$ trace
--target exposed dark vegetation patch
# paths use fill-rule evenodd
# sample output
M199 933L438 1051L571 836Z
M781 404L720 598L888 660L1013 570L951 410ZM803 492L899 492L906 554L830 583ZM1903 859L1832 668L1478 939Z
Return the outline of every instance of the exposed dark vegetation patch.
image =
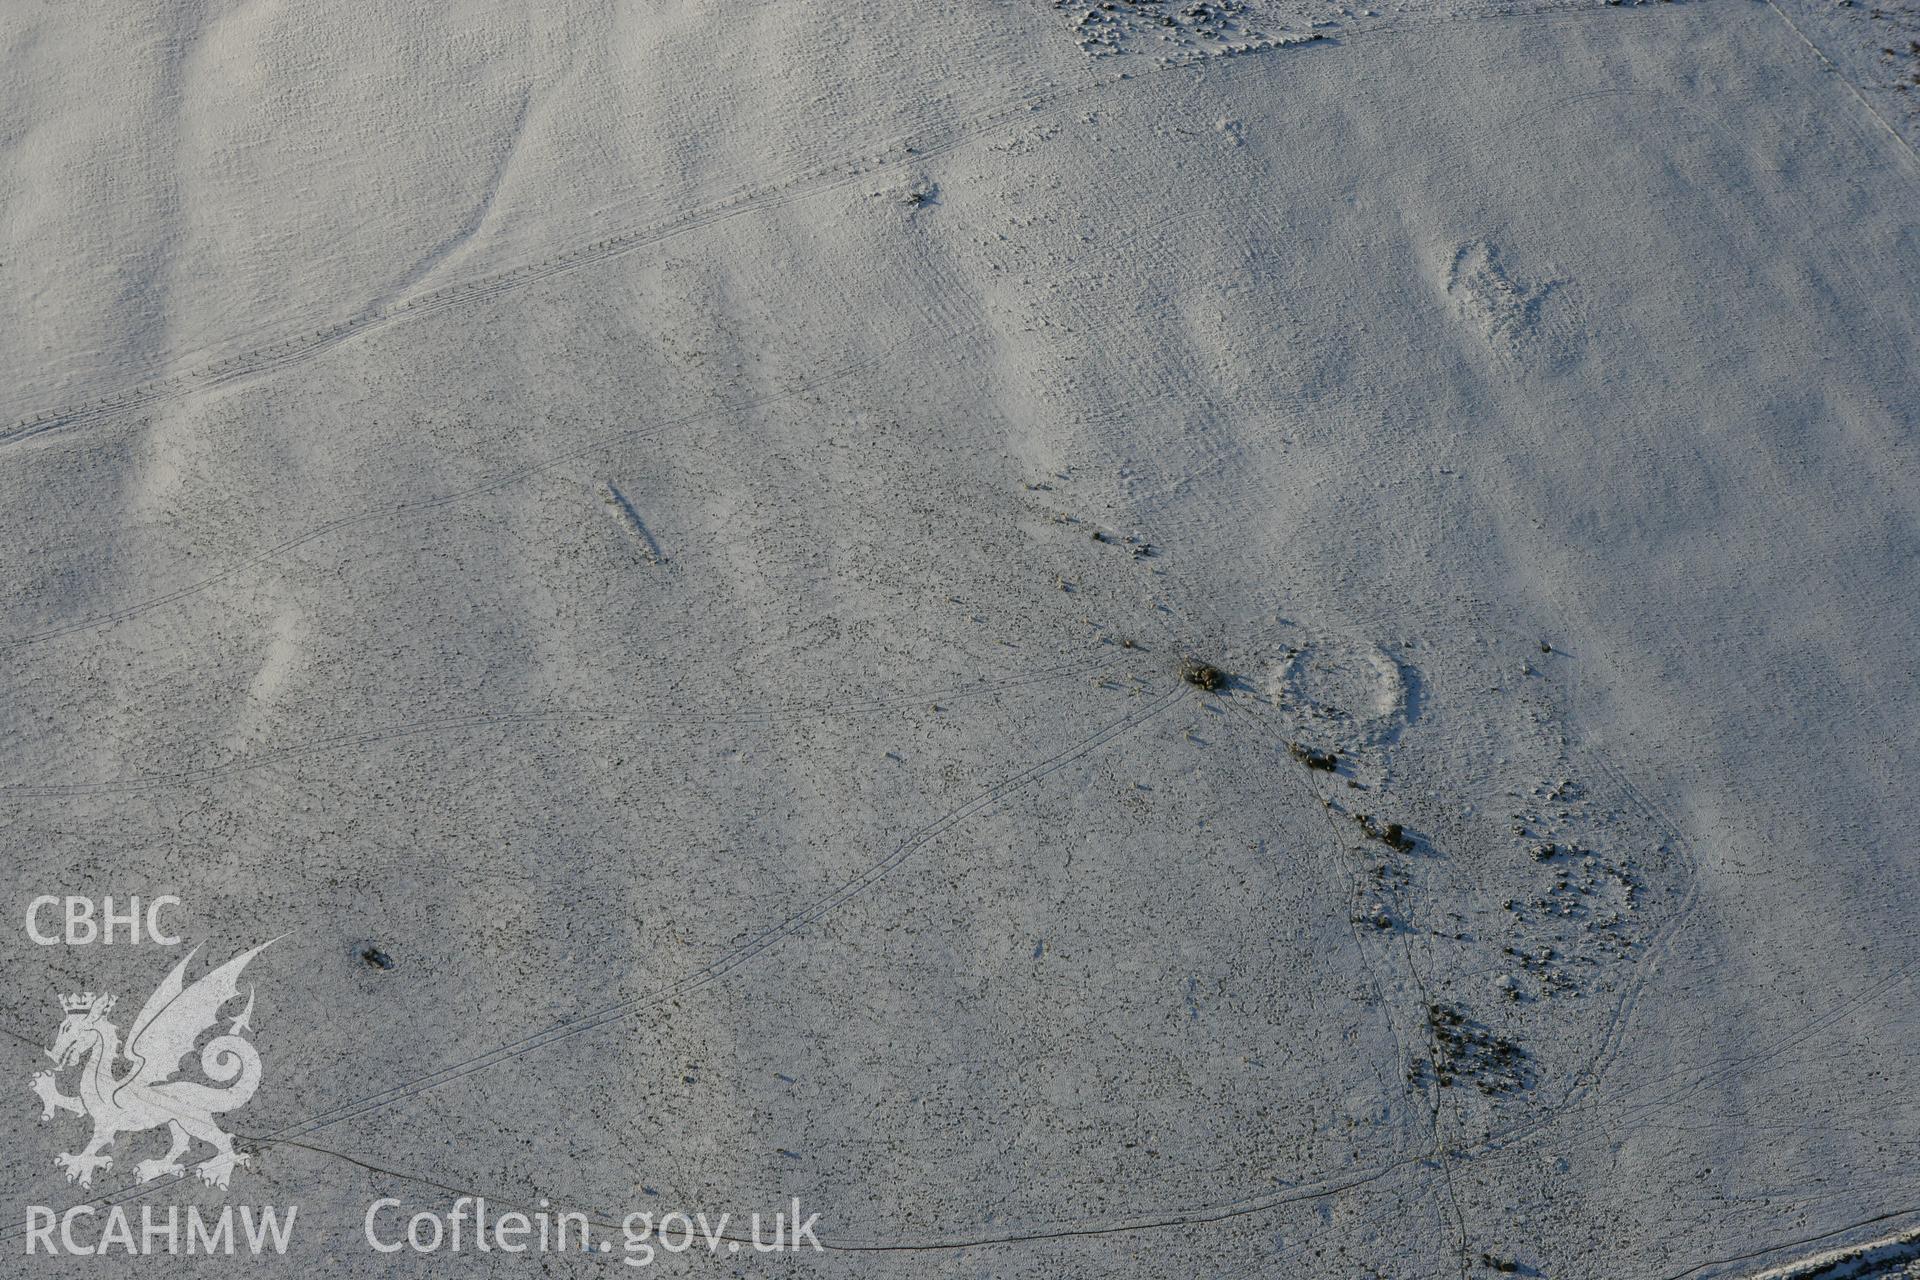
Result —
M1224 688L1231 678L1224 672L1215 666L1190 658L1184 662L1180 673L1183 680L1190 684L1210 692Z
M1289 753L1296 760L1304 764L1309 768L1334 773L1338 767L1339 758L1337 750L1322 752L1300 743L1296 742L1289 744Z
M1898 33L1896 43L1881 45L1879 49L1881 63L1889 86L1895 91L1909 96L1899 104L1911 137L1915 119L1920 117L1920 40L1911 37L1920 31L1920 9L1909 1L1906 5L1872 7L1868 12L1870 19L1885 24L1876 34Z
M1254 6L1243 0L1095 0L1054 0L1053 8L1064 11L1082 49L1095 57L1134 51L1173 53L1234 41L1251 43L1262 38L1254 26Z
M1366 832L1368 836L1398 851L1405 852L1411 850L1415 844L1414 840L1406 835L1401 823L1391 822L1378 826L1369 814L1355 813L1353 818Z
M1456 1006L1445 1004L1429 1005L1427 1023L1432 1045L1432 1061L1415 1063L1409 1078L1418 1084L1430 1081L1448 1089L1458 1081L1470 1083L1487 1095L1511 1094L1525 1089L1531 1084L1531 1064L1524 1050L1514 1042L1498 1035Z

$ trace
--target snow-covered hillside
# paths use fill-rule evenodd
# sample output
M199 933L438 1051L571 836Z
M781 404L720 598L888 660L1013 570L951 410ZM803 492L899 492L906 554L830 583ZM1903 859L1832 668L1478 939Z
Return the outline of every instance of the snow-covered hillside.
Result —
M1738 0L1675 4L747 3L338 5L24 3L0 17L0 529L0 840L10 871L0 1019L13 1076L0 1228L28 1275L98 1274L103 1260L30 1251L36 1209L159 1207L297 1206L284 1256L142 1256L138 1273L626 1275L623 1218L806 1206L824 1250L656 1257L670 1275L1686 1278L1909 1266L1920 1213L1916 591L1920 589L1920 159L1855 27L1901 20ZM135 1074L142 1004L195 943L188 979L268 939L218 1026L258 1049L259 1092L218 1121L252 1163L212 1186L129 1119L107 1165L71 1160L110 1110L46 1055L62 1025L111 1022ZM368 1206L391 1198L386 1235L461 1198L586 1213L611 1251L453 1257L371 1245ZM176 945L77 945L34 900L168 895Z

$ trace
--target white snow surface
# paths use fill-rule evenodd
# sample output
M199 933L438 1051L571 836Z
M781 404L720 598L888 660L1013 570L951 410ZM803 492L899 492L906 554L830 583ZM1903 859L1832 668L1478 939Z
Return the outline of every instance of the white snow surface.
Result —
M373 1252L361 1233L368 1203L556 1205L613 1225L631 1211L817 1210L822 1254L659 1261L671 1275L1405 1277L1732 1278L1898 1238L1920 1223L1916 603L1920 585L1920 159L1837 17L1762 3L1173 7L974 5L683 1L399 4L19 2L0 15L0 835L13 889L0 930L4 1254L19 1258L29 1205L299 1205L285 1258L141 1258L140 1275L626 1275L620 1255L453 1259ZM273 937L248 972L265 1083L225 1124L254 1159L225 1189L134 1174L165 1138L127 1134L88 1190L53 1167L88 1131L31 1096L68 991L115 991L127 1019L189 944L207 966ZM34 896L179 895L183 946L36 946L21 923ZM32 1257L20 1275L101 1274L96 1259ZM1180 678L1190 659L1229 677L1212 691Z

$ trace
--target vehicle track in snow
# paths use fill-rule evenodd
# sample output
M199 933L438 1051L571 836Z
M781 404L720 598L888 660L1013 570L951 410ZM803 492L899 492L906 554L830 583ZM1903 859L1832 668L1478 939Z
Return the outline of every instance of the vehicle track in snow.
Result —
M362 308L341 321L283 332L273 340L247 350L93 396L70 400L20 416L0 430L0 450L62 431L99 424L213 389L228 387L303 364L386 326L488 301L537 282L671 241L677 237L755 211L774 209L897 167L950 153L994 127L1145 75L1169 73L1201 64L1246 61L1250 54L1208 56L1193 64L1155 68L1146 63L1127 71L1097 72L1089 67L1087 81L1049 80L1021 96L948 121L929 123L904 140L800 169L656 219L636 223L545 257ZM1564 2L1529 6L1501 6L1383 19L1342 33L1361 36L1447 22L1590 16L1608 9ZM1256 51L1265 55L1315 47L1316 42L1295 45L1275 44Z
M315 756L364 749L401 739L476 730L503 730L542 725L599 725L636 731L678 728L760 730L793 721L878 713L910 706L923 706L930 700L960 701L1061 679L1085 676L1121 663L1125 655L1115 652L1003 679L920 691L888 698L787 704L667 714L605 710L517 710L509 708L441 718L397 721L302 741L299 745L248 753L219 764L96 781L0 785L0 797L41 798L135 793L237 779L275 766Z

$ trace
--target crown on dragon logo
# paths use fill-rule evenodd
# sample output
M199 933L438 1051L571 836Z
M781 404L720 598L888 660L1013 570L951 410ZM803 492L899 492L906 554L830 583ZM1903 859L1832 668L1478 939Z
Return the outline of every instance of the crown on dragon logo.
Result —
M214 1118L246 1105L257 1089L263 1071L259 1053L250 1040L253 992L245 989L246 1007L219 1033L223 1008L243 994L239 979L249 962L270 943L262 943L189 982L186 972L199 952L198 946L179 960L140 1008L125 1036L107 1016L116 1006L116 996L106 992L57 993L65 1016L48 1054L54 1065L33 1075L30 1088L40 1100L43 1123L64 1114L92 1119L95 1132L80 1153L64 1152L54 1159L70 1181L89 1188L98 1172L115 1164L108 1151L120 1136L165 1128L173 1143L163 1157L138 1161L133 1174L142 1183L186 1174L184 1157L196 1141L211 1147L214 1155L194 1168L201 1181L226 1189L233 1171L250 1163ZM77 1094L63 1093L57 1077L72 1070L79 1073ZM201 1079L177 1079L197 1057ZM132 1065L123 1073L116 1069L122 1060Z

